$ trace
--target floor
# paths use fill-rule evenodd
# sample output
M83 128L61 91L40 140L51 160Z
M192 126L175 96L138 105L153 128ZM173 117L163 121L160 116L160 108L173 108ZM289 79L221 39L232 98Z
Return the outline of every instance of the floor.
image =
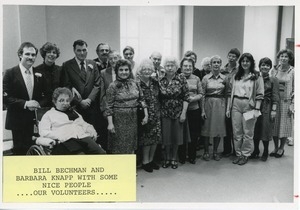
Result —
M137 183L137 202L145 203L150 202L190 202L213 203L294 203L294 146L285 146L285 155L281 158L270 157L266 163L259 160L250 160L246 165L242 166L232 164L233 157L223 158L219 161L212 160L208 161L204 161L200 157L204 150L198 151L198 158L195 166L189 163L179 164L178 169L166 168L168 169L161 168L157 171L149 173L141 169L138 170ZM273 142L270 145L270 152L273 148ZM221 144L219 148L223 148Z

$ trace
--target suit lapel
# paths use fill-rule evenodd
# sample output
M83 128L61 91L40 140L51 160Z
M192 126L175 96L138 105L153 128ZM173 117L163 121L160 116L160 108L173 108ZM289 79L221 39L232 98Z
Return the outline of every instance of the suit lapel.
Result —
M87 70L86 83L88 83L90 77L93 71L93 69L89 67L89 63L91 67L92 66L94 65L90 62L91 61L86 60L87 66Z
M71 67L73 70L81 79L82 80L85 82L87 80L82 76L81 71L74 57L71 63Z
M17 66L16 71L16 75L15 73L16 77L16 79L18 82L19 80L22 87L23 85L22 92L23 90L23 94L21 94L25 96L25 94L28 98L29 101L29 96L25 82L21 72L21 70L19 66Z

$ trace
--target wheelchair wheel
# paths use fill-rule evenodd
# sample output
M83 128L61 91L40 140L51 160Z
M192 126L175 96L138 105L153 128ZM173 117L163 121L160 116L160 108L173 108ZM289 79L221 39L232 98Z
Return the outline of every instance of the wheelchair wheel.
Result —
M47 155L44 150L42 146L36 145L32 145L27 152L27 155Z

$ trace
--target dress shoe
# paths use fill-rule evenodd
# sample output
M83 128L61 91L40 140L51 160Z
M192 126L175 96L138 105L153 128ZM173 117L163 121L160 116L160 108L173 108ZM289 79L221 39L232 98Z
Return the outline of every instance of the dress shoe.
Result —
M269 155L262 155L260 159L260 160L265 162L266 160L267 162L268 156Z
M196 163L195 159L191 159L188 161L192 164L195 164Z
M244 156L243 157L238 163L238 165L245 165L248 161L248 157Z
M202 160L209 161L210 159L210 155L208 153L204 153L202 158L204 159Z
M153 161L149 163L152 168L152 169L157 170L159 170L160 166L158 165Z
M213 159L217 161L219 161L221 158L219 154L215 153L213 155Z
M179 163L184 164L185 164L185 160L180 159L179 162Z
M231 155L230 151L229 153L225 152L222 152L222 157L230 157Z
M258 159L259 157L259 151L255 151L252 153L251 154L249 158L250 159Z
M148 164L144 164L142 165L142 169L144 169L146 171L151 173L152 171L153 173L153 170L150 164L151 163L146 163Z
M279 149L275 155L276 158L281 158L284 154L284 150L283 149Z
M238 164L243 158L242 156L239 156L235 158L232 163L234 164Z
M273 151L268 155L271 157L275 157L276 152L277 154L278 149Z

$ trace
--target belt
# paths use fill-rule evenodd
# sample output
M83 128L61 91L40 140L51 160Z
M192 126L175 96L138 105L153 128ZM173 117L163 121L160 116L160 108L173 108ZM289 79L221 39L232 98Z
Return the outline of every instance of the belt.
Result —
M234 94L234 98L242 99L245 100L249 100L249 98L247 97L242 97L235 95Z
M210 98L208 97L217 98L224 98L224 96L222 95L212 94L214 95L205 95L205 98Z

